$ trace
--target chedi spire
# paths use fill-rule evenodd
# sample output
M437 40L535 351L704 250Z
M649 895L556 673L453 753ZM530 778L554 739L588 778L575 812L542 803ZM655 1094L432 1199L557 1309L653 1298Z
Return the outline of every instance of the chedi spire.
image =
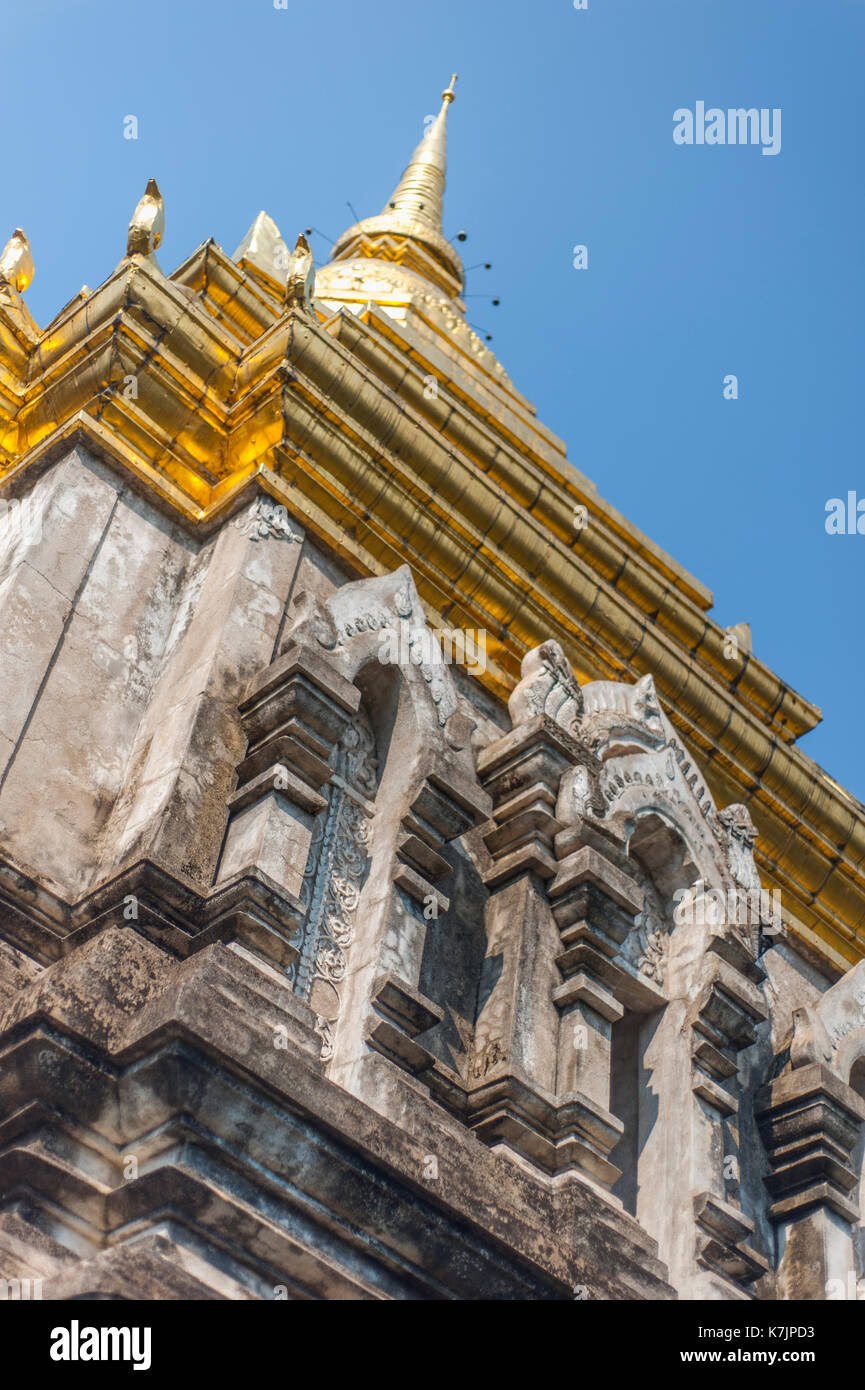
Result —
M457 78L455 73L448 88L443 92L441 109L415 150L413 155L382 215L386 217L391 212L412 216L442 233L443 200L446 181L447 159L447 108L456 99L454 89Z
M447 165L447 110L455 98L455 73L442 95L442 103L438 114L428 125L394 191L380 215L361 221L344 232L334 245L332 260L337 261L358 257L379 258L401 263L434 282L450 296L458 295L463 285L463 269L459 255L443 234L442 224Z

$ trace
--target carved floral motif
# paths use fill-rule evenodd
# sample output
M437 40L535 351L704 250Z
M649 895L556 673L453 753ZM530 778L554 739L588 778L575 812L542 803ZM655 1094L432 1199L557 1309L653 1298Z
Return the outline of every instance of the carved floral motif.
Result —
M333 1029L340 1007L339 983L345 978L349 948L354 938L355 918L368 859L371 825L365 799L374 797L378 781L374 734L362 708L346 730L335 753L335 777L325 790L329 805L318 817L310 849L301 896L307 908L294 983L296 992L315 1005L316 999L329 996L333 1003L326 1014L316 1011L316 1030L322 1038L322 1061L329 1061L333 1054Z
M303 536L293 531L289 521L286 508L268 497L260 495L249 513L235 521L237 528L255 542L271 537L284 539L290 542L302 543Z
M556 641L547 641L526 655L521 666L521 681L509 698L509 710L514 727L533 717L543 715L553 720L572 737L577 736L583 711L583 693L561 648Z
M492 1068L507 1061L507 1052L503 1047L501 1038L493 1038L488 1042L474 1060L471 1069L472 1074L475 1079L483 1079Z

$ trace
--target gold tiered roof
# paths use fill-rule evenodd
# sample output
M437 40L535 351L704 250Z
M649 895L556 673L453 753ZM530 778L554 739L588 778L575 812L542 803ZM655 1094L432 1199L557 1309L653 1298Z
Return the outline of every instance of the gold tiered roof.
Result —
M599 495L464 319L461 260L440 229L452 81L431 131L423 137L384 212L346 230L316 278L303 238L290 256L273 221L261 213L233 259L209 239L168 276L156 260L164 207L152 180L132 218L124 257L97 290L83 290L42 330L34 322L22 297L33 271L25 236L18 230L0 260L0 492L12 497L28 490L30 478L78 440L125 472L136 488L195 532L206 533L228 516L257 485L285 504L316 538L364 576L409 563L432 624L487 630L490 661L484 681L499 698L513 688L523 654L550 636L560 641L582 679L633 679L650 671L673 722L697 757L718 804L746 801L761 834L757 855L766 884L780 889L794 932L839 968L865 954L865 809L794 745L821 715L745 647L734 671L724 654L727 634L709 615L713 595ZM585 508L589 525L574 528L576 508Z

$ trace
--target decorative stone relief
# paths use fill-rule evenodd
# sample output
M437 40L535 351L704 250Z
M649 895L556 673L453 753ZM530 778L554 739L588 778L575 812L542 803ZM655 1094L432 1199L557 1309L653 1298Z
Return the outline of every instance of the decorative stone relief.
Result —
M522 663L521 672L522 679L511 695L507 705L514 728L536 715L545 715L555 721L573 738L578 732L583 711L583 695L559 643L548 641L527 654Z
M307 631L330 654L341 673L351 680L373 660L384 666L399 666L405 673L417 672L427 689L432 713L449 746L457 752L467 745L467 737L456 691L439 645L429 627L409 569L404 567L391 574L343 585L324 604L307 595L300 596L294 607L294 620L285 639L285 645Z
M832 1067L845 1082L849 1082L851 1071L856 1062L865 1057L865 961L853 967L812 1006L803 1006L793 1011L793 1030L789 1050L789 1062L794 1070L818 1062Z
M322 1038L322 1060L329 1061L333 1053L333 1027L340 1010L340 983L345 977L349 950L354 936L356 912L368 856L374 798L379 780L374 735L362 707L344 732L333 758L334 776L324 791L329 805L317 818L300 896L307 909L294 978L295 991L308 1000L316 1015L316 1030Z
M644 894L644 907L637 917L634 930L627 938L622 949L623 958L629 961L637 971L659 987L664 986L670 931L672 923L649 876L639 875Z
M250 511L235 520L235 524L242 534L249 536L252 541L257 542L270 537L280 538L295 543L302 543L304 536L292 530L286 508L266 495L259 495Z
M663 714L651 675L646 675L634 684L600 681L589 683L581 691L585 712L583 738L594 751L607 757L628 751L638 752L663 746L668 743L672 732Z
M747 809L744 805L730 805L720 812L718 818L726 834L728 850L728 861L731 875L735 883L747 891L759 890L761 886L759 876L754 862L753 853L757 833Z

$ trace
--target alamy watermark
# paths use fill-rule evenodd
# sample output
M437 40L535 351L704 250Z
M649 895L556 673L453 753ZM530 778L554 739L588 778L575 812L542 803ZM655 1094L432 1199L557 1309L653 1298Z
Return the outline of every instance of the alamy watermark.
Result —
M832 498L825 503L825 510L828 514L825 520L825 529L828 535L865 535L865 498L858 501L856 491L848 491L846 500L841 498Z
M39 1278L8 1279L0 1277L0 1301L20 1301L41 1300L43 1296L42 1292L43 1280Z
M151 1327L109 1327L81 1326L77 1319L73 1319L69 1326L57 1326L51 1331L50 1359L54 1361L116 1361L131 1362L133 1370L148 1370L151 1365Z
M42 501L31 496L10 501L0 498L0 554L5 545L20 542L28 544L38 544L42 539L43 529L42 525L44 507Z
M726 890L708 888L701 880L690 888L677 890L673 893L675 926L761 926L767 934L777 934L783 930L781 893L776 889L770 893L760 887L748 890L738 887Z
M378 656L380 664L405 666L411 663L418 666L463 665L471 674L483 674L487 668L486 643L487 634L485 630L408 628L403 625L399 631L389 627L383 631Z
M781 150L781 108L707 108L704 101L696 101L694 112L687 108L678 108L673 115L674 126L673 139L677 145L761 145L763 155L777 155Z

